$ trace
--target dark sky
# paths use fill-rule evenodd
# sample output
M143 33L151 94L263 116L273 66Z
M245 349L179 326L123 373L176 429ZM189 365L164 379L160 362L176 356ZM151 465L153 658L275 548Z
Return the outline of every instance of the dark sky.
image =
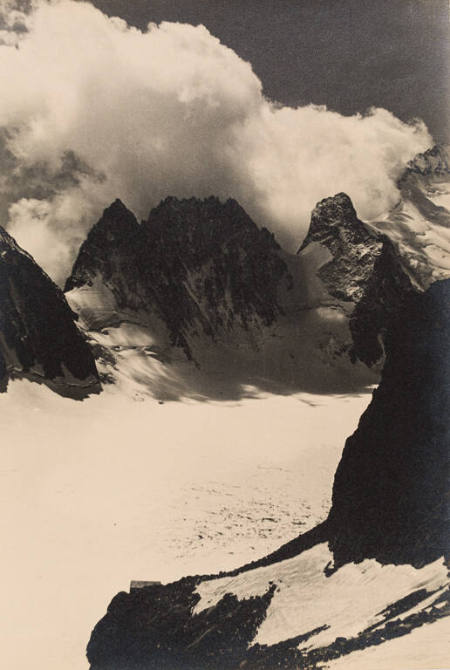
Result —
M144 29L149 21L159 22L165 20L202 24L245 59L251 62L255 71L262 81L266 96L291 106L308 103L325 104L330 108L345 114L363 111L372 105L385 107L404 120L417 116L424 119L436 140L450 140L448 87L450 54L449 41L449 0L91 0L107 14L120 16L132 24Z

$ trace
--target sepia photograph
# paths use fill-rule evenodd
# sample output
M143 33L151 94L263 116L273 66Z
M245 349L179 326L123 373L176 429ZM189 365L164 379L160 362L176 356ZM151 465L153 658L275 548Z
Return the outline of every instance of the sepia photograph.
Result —
M445 670L450 668L449 514L450 396L450 5L448 0L0 0L0 393L1 667L12 670Z

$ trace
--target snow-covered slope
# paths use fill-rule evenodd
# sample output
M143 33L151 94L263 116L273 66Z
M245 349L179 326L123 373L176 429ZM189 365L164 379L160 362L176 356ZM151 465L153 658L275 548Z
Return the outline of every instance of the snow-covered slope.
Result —
M334 481L332 509L327 520L260 560L222 575L185 578L169 585L138 585L114 598L105 617L96 625L87 649L92 670L154 670L164 668L191 670L236 670L245 666L254 670L317 668L329 661L406 634L423 624L430 625L449 614L449 577L444 559L448 546L448 528L446 494L448 490L448 440L450 317L450 280L435 283L425 294L411 293L386 338L386 361L380 385L354 433L347 441Z
M0 399L2 422L2 447L0 528L4 539L1 561L2 665L9 670L86 670L88 663L85 656L86 642L95 623L100 619L112 594L128 588L131 579L176 580L187 574L227 571L275 550L283 542L323 520L329 511L334 473L346 436L356 428L358 418L369 402L370 394L345 397L303 394L266 396L234 402L165 402L161 404L149 398L139 403L113 392L113 386L79 404L26 380L14 380Z
M450 277L450 175L448 146L436 145L431 149L417 156L409 165L399 182L400 199L394 208L382 217L369 222L378 230L386 234L396 245L413 280L425 290L433 281Z
M4 390L10 378L24 377L46 384L59 393L76 397L99 391L100 386L93 356L87 344L74 323L75 314L71 311L62 292L35 262L31 256L22 249L8 233L0 227L0 389Z

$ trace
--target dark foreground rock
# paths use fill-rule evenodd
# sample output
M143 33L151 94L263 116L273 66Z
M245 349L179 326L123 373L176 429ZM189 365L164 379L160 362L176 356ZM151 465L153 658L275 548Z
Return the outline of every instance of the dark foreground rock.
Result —
M387 358L381 382L354 435L348 439L335 479L332 510L327 521L265 558L226 574L187 578L166 586L155 584L115 596L105 617L96 625L87 649L92 670L257 670L317 668L326 661L404 635L449 613L444 570L444 581L422 581L423 570L434 567L434 561L446 553L449 422L450 281L437 282L423 295L410 296L386 340ZM380 581L380 588L394 588L397 573L412 575L418 575L415 587L390 601L361 625L357 635L336 636L314 647L314 639L333 625L326 612L335 606L334 598L342 578L347 601L342 614L360 609L360 600L366 601L364 574ZM295 593L296 584L304 580L305 603L287 599L290 609L283 614L286 627L293 612L297 612L299 634L286 640L282 630L279 643L261 644L254 639L281 591ZM302 608L311 607L311 591L317 583L317 607L324 615L320 626L302 629ZM198 609L202 587L212 585L220 596ZM237 597L234 592L242 583L250 595ZM349 563L365 561L361 569ZM389 569L380 567L380 563L391 564Z
M100 386L93 356L89 347L74 322L75 315L69 307L62 292L25 251L21 249L10 235L0 228L0 388L5 391L10 378L27 378L47 385L60 394L78 398L100 390Z
M331 544L337 564L373 557L383 562L408 563L420 566L445 553L449 537L446 519L448 508L448 457L450 442L450 280L436 282L424 295L409 295L389 333L386 343L388 354L380 386L374 393L373 400L361 419L357 431L348 439L335 477L332 508L329 520L332 529Z

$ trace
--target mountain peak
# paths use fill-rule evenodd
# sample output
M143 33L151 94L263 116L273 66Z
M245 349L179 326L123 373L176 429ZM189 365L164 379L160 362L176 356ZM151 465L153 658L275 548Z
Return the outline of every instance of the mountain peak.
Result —
M129 213L129 211L120 198L116 198L112 204L104 210L104 213L108 213L109 215L113 215L124 214Z
M211 340L220 336L228 337L233 328L246 333L250 323L271 324L281 309L278 303L279 286L291 282L286 265L278 255L279 247L270 233L258 227L235 200L220 201L218 197L180 199L170 196L152 209L146 222L139 224L120 202L113 203L89 234L82 246L71 276L66 284L66 291L83 286L92 286L97 278L108 286L123 309L146 312L166 325L171 344L181 346L190 358L191 352L188 340L196 338L199 333Z
M182 251L186 261L189 255L199 256L210 250L211 244L215 249L232 238L245 236L258 237L262 232L239 204L235 200L229 199L225 202L214 196L203 199L193 197L188 199L181 199L171 196L161 202L151 210L147 221L142 224L149 243L169 245Z
M104 268L108 266L108 257L118 249L125 249L129 247L140 229L140 225L132 212L117 198L110 206L103 211L103 215L90 231L81 248L72 270L71 276L67 279L65 287L66 292L86 282L91 282L92 278L100 267Z
M406 172L409 173L414 173L426 176L434 174L437 175L443 175L450 172L448 149L448 145L437 144L422 153L417 154L408 164Z
M116 199L112 204L103 211L103 215L97 223L91 230L89 234L105 233L111 236L118 238L132 234L139 230L139 225L135 216L123 203L120 199Z
M343 192L320 201L312 212L310 229L298 253L301 257L317 258L318 265L317 276L334 303L337 299L347 310L351 310L350 327L352 334L354 355L369 366L382 360L383 351L379 336L386 332L390 319L405 295L412 290L411 282L403 269L401 260L395 247L389 239L359 220L350 198ZM322 255L327 252L328 260Z
M349 219L356 219L357 217L353 204L349 196L345 192L341 192L333 196L325 198L318 203L312 213L312 220L321 219L325 218L328 225L347 224Z
M342 192L331 197L325 198L318 203L312 212L310 226L308 233L297 253L299 253L312 242L320 242L330 248L332 240L342 237L344 231L352 234L352 243L357 243L366 241L368 237L376 236L376 234L369 233L368 229L364 226L363 222L359 220L352 202L349 196Z

